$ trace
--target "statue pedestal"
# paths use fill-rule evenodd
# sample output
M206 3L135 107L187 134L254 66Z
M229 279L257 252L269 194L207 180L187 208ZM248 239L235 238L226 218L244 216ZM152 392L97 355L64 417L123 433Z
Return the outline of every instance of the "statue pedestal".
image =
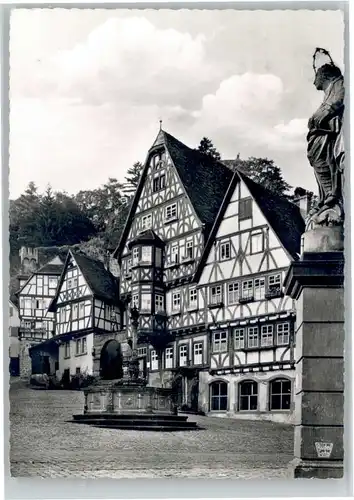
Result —
M286 293L296 300L296 341L295 358L296 366L295 397L295 413L294 474L295 478L342 478L343 471L344 357L344 301L343 280L344 260L342 251L327 251L341 244L339 236L336 232L330 234L332 228L325 228L327 245L323 239L323 230L316 241L315 229L309 236L305 233L303 243L304 252L300 261L292 263L285 280ZM326 251L319 252L321 241ZM305 252L309 249L318 251Z

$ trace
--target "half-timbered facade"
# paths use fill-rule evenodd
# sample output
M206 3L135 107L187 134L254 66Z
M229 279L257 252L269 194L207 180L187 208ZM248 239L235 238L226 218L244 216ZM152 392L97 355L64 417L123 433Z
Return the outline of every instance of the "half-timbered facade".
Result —
M139 311L139 323L137 328L138 354L147 358L150 384L172 385L178 395L179 405L219 415L229 415L252 418L290 419L293 397L294 304L282 292L283 276L291 260L298 258L304 223L298 207L262 188L238 171L233 172L220 162L191 149L161 130L149 152L121 241L115 253L121 268L120 294L128 309L135 306ZM164 334L168 341L162 353L149 340ZM128 337L133 334L128 315L126 314Z
M57 375L60 380L63 376L69 378L76 374L93 374L95 370L96 349L98 352L97 339L113 339L115 334L122 329L120 305L118 294L118 281L111 272L107 270L102 262L90 258L82 254L69 251L63 271L61 275L56 294L49 308L50 313L55 314L55 328L54 341L59 344L59 366Z
M55 321L54 314L48 310L51 301L55 295L60 275L63 269L64 263L60 256L56 256L43 266L34 272L30 276L22 285L20 289L17 293L19 304L20 327L19 331L20 347L20 370L21 376L29 376L32 370L29 350L32 346L36 345L53 337L55 328Z

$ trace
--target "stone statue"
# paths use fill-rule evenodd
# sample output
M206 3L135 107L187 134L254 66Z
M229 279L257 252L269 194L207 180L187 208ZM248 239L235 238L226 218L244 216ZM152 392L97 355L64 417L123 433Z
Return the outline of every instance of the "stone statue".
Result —
M310 163L313 168L319 189L319 195L317 204L310 212L307 219L307 229L312 229L318 226L331 226L342 225L344 217L343 206L342 181L345 153L344 152L343 129L344 97L344 82L342 74L339 68L335 66L328 52L323 49L316 49L314 56L314 63L315 77L314 84L317 89L324 92L324 100L308 122L309 131L307 137L308 144L307 155ZM316 69L315 64L316 58L319 54L327 56L330 60Z

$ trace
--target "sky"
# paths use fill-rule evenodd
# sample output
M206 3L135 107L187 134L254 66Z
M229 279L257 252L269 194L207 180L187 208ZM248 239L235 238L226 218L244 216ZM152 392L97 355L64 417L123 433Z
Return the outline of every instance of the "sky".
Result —
M317 46L329 50L335 63L343 70L344 25L341 11L285 11L189 10L17 9L12 12L10 23L10 198L17 198L33 180L42 192L49 183L54 190L64 190L71 194L87 189L95 189L112 177L124 182L127 169L136 161L143 162L159 130L159 119L165 130L189 146L196 147L203 136L209 137L225 159L256 157L268 157L281 167L284 177L291 185L316 190L313 172L306 158L306 132L308 119L324 97L313 85L312 54Z

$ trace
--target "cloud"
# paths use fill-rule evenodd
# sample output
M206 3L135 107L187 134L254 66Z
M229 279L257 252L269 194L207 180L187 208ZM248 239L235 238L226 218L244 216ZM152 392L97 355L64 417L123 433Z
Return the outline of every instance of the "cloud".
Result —
M38 66L38 71L32 75L32 81L26 81L26 93L33 96L40 92L43 98L46 94L72 98L78 98L87 103L100 104L111 101L122 101L145 105L151 103L166 105L175 105L177 100L190 100L197 90L198 85L215 77L211 72L205 57L205 35L200 34L195 36L172 29L158 29L147 19L137 17L111 18L93 30L84 42L77 44L70 50L61 50ZM195 82L195 75L198 75L198 82Z

